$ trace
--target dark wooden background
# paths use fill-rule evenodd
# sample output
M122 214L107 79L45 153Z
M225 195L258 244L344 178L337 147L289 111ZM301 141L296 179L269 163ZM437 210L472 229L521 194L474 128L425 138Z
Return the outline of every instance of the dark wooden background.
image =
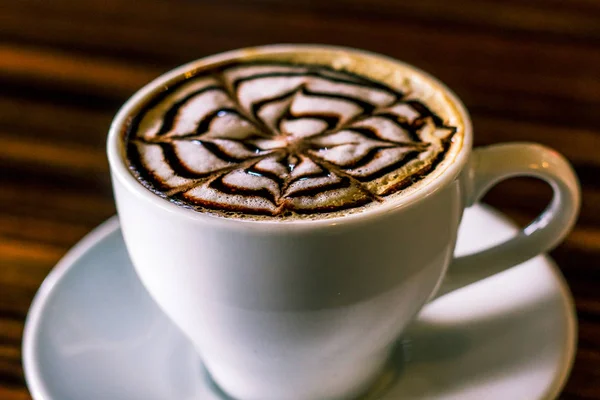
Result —
M554 147L572 160L583 184L583 205L577 228L553 254L575 295L579 321L579 347L573 372L561 398L568 399L600 399L600 1L588 0L422 1L410 2L387 0L312 1L300 0L151 1L105 0L70 1L0 0L0 400L28 399L21 364L21 337L28 306L40 283L60 257L88 231L115 213L104 149L105 136L113 114L134 91L163 72L182 63L228 49L268 43L293 42L341 44L381 52L409 62L437 75L459 94L473 115L477 145L508 141L535 141ZM538 181L516 180L496 187L485 199L520 223L530 220L546 205L551 191Z

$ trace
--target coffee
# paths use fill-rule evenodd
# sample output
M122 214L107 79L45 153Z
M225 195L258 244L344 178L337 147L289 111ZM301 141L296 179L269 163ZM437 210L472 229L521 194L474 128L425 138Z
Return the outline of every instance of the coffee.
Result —
M362 210L398 197L423 183L450 155L449 150L461 132L432 110L425 100L364 76L317 64L295 64L263 60L222 65L189 74L156 95L132 117L125 134L127 159L131 171L142 184L155 193L185 207L226 216L244 218L321 218Z
M318 45L274 45L236 50L200 59L159 77L136 93L117 114L110 128L107 150L122 235L133 265L148 293L192 342L214 383L231 398L250 400L306 400L358 398L378 377L403 331L429 300L524 262L559 242L574 224L580 200L578 181L567 161L555 151L536 144L512 143L471 150L472 132L469 116L458 98L433 77L397 60L360 50ZM473 205L498 181L519 176L537 176L551 185L555 193L551 205L528 227L504 243L453 259L458 230L465 208Z

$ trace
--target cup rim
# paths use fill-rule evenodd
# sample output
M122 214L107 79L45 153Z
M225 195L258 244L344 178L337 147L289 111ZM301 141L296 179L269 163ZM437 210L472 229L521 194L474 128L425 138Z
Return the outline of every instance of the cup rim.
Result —
M468 160L472 146L472 123L466 107L454 92L438 79L417 67L389 56L365 50L341 46L313 44L274 44L232 50L201 58L185 64L163 74L148 83L131 96L118 111L109 128L106 147L110 170L114 180L117 180L142 201L147 202L167 212L200 222L225 227L243 227L251 229L302 229L354 223L359 223L410 207L445 187L457 178ZM463 124L462 144L453 161L433 180L412 192L401 196L397 201L392 200L360 212L331 217L311 219L257 219L229 218L200 212L177 205L153 193L137 181L130 171L122 154L121 134L124 127L135 110L150 97L187 73L207 65L216 64L242 58L250 53L277 54L299 51L307 52L329 51L350 53L360 56L382 60L412 71L428 80L436 89L441 91L455 109Z

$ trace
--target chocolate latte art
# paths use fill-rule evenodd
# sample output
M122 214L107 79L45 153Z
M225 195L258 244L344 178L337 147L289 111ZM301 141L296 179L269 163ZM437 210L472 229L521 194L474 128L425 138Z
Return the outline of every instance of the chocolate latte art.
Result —
M148 102L130 121L125 136L129 168L137 179L151 191L182 206L230 217L261 219L268 218L322 218L361 210L401 194L431 173L445 157L457 129L447 124L423 102L387 86L364 77L322 66L261 62L224 66L190 76L166 89Z

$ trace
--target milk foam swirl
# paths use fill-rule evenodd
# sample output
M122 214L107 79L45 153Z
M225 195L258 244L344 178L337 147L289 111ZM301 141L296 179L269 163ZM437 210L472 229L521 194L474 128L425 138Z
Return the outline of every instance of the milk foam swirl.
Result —
M432 171L443 158L455 128L448 126L423 104L379 83L355 75L318 66L250 63L231 66L187 79L157 95L133 119L128 128L127 156L133 173L149 189L180 204L202 210L255 215L320 214L352 209L374 202L381 202L387 196L403 190Z

